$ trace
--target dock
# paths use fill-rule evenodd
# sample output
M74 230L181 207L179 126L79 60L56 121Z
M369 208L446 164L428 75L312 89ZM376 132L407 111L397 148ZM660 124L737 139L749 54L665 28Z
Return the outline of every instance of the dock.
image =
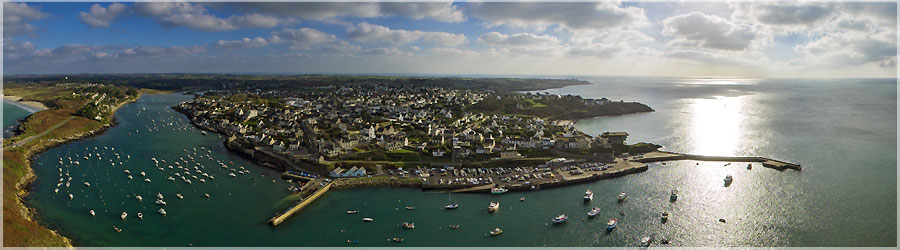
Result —
M272 226L276 226L282 223L288 218L305 207L310 204L329 190L333 184L333 183L329 183L323 187L293 206L282 213L278 214L269 220L269 222Z
M655 151L636 157L631 157L630 161L646 163L667 161L684 160L713 161L746 162L760 162L764 167L771 168L781 171L787 169L791 169L801 171L802 167L798 164L762 157L725 156L710 156L687 154L659 151Z

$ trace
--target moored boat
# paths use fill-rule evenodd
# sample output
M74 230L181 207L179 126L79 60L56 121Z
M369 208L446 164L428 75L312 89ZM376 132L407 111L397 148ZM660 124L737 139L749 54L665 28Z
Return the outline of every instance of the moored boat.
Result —
M494 212L498 210L500 205L500 203L496 201L491 201L488 208L490 212Z
M359 212L356 210L347 210L346 213L349 214L355 214Z
M625 192L621 192L623 193L620 193L617 197L618 202L623 202L627 197Z
M452 229L458 229L459 227L459 225L457 224L455 225L450 225L449 228Z
M137 212L137 216L139 219L143 219L143 214L139 212L138 214Z
M128 212L123 212L120 216L122 220L125 220L126 219L128 214L126 213Z
M400 225L403 227L409 229L414 229L415 227L414 223L404 222Z
M598 207L593 207L592 210L587 213L589 217L594 217L600 213L600 208Z
M677 189L673 189L670 194L670 201L674 201L673 202L677 200L678 196L677 195L678 191Z
M555 223L562 223L567 221L568 220L568 216L564 215L566 214L562 214L552 219L552 222Z
M504 231L502 230L498 227L499 228L496 228L490 231L490 234L493 236L495 236L500 234Z
M159 213L165 216L166 214L167 216L167 212L162 208L161 207L158 211L158 213Z
M733 181L733 177L731 175L727 175L724 180L725 183L729 183Z
M500 194L508 192L508 189L507 189L500 187L495 187L491 189L491 194Z
M449 204L443 207L446 209L454 209L458 208L459 204Z
M640 246L643 247L649 247L652 241L652 238L648 236L649 237L643 237L640 242Z
M95 211L94 210L90 210L89 213L93 216L95 216Z
M587 202L591 201L593 198L593 193L592 191L588 189L585 193L583 199L584 197L584 201Z
M406 206L405 209L408 210L413 210L416 208L412 206Z
M370 222L374 221L374 219L369 217L365 217L361 219L366 222Z
M661 215L661 219L662 223L663 223L667 222L669 215L669 213L667 212L663 212Z
M402 238L394 237L396 238L392 238L392 241L400 243L403 242L404 239Z
M617 226L618 220L615 218L609 220L606 226L607 230L610 231L614 230Z

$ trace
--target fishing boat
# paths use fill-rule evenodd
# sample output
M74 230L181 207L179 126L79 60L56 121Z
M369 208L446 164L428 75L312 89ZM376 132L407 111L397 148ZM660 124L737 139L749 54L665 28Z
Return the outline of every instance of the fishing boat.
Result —
M150 182L152 181L148 178L145 178L144 181L149 183Z
M568 220L568 216L564 215L566 214L562 214L552 219L552 222L557 224L566 222Z
M496 201L491 201L488 208L490 212L494 212L498 210L500 205L500 203Z
M89 182L85 181L84 184L85 186L90 187L91 184Z
M621 192L623 193L620 193L617 197L618 202L623 202L627 197L625 192Z
M142 201L142 196L138 195L134 197L140 202Z
M599 207L595 207L587 213L589 217L593 218L593 217L597 216L600 212L600 208Z
M182 194L178 193L177 195L176 193L176 197L180 198L178 199L183 199L184 198Z
M406 206L405 209L408 210L413 210L416 208L412 206Z
M204 195L206 198L210 198L210 195L208 193L204 193Z
M161 200L156 200L156 201L155 203L159 205L164 205L162 206L166 205L166 202L160 199Z
M347 210L346 213L349 214L355 214L359 212L356 210Z
M171 176L170 175L167 179L171 181L174 181L175 179L175 178Z
M95 211L94 210L90 210L89 213L93 216L95 216Z
M502 230L498 227L499 228L496 228L490 231L490 234L493 236L499 235L504 231Z
M130 175L128 175L127 177L128 179L132 179L134 178Z
M457 224L455 225L450 225L449 228L452 229L458 229L459 227L459 225Z
M458 208L459 204L449 204L443 207L446 209L454 209Z
M518 200L523 201L525 201L526 198L524 197L522 197Z
M663 223L667 222L669 215L669 213L667 212L663 212L661 215L661 219L662 223Z
M640 246L643 247L649 247L652 241L652 238L648 236L649 237L643 237L640 242Z
M673 202L677 200L678 196L677 195L678 191L677 189L673 189L670 194L670 201L674 201Z
M365 217L361 219L366 222L370 222L374 221L374 219L369 217Z
M54 191L54 193L58 193L59 189L57 188L55 188Z
M409 229L414 229L415 227L414 223L404 222L400 225L403 227Z
M500 194L508 192L508 189L507 189L500 187L495 187L491 189L491 194Z
M119 228L114 226L113 229L114 227L114 231L118 232L122 232L123 231Z
M583 199L584 197L584 201L587 202L591 201L593 198L593 193L589 188L585 193Z
M167 214L165 210L162 208L161 207L158 211L158 213L159 213L165 216Z
M69 194L68 197L69 195L70 200L73 200L74 197L73 194Z
M404 239L402 238L395 237L391 239L392 241L400 243L403 242Z
M161 193L157 193L156 197L159 199L164 199L163 195Z
M120 216L122 220L125 220L128 214L126 213L128 212L123 212Z
M614 230L616 227L618 222L619 221L615 218L609 220L606 226L607 230L610 231Z
M139 219L143 219L143 214L139 212L138 214L137 212L137 216Z

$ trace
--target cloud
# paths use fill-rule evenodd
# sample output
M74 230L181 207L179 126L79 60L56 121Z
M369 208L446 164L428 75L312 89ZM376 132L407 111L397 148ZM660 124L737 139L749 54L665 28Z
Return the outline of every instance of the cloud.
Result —
M471 50L467 50L455 48L431 48L424 51L437 55L452 55L469 56L473 57L475 56L479 56L480 54L479 52Z
M3 35L4 39L16 35L27 34L36 30L36 27L25 21L33 21L42 19L50 15L29 6L25 3L3 2Z
M616 3L605 2L597 3L540 3L534 2L506 3L496 2L498 3L469 3L466 8L471 15L485 21L488 26L497 26L502 25L514 27L527 27L544 29L552 25L556 25L570 29L595 29L600 30L628 26L633 26L646 24L647 20L643 9L635 7L621 7Z
M251 13L243 15L233 15L226 18L222 18L209 14L207 9L202 5L183 2L137 2L133 6L137 13L147 16L153 17L155 21L164 27L171 28L183 26L202 31L224 31L245 28L271 28L285 22L289 23L293 20L283 20L276 17L255 13Z
M691 13L677 16L668 17L662 21L663 25L662 35L673 37L669 44L673 46L688 47L697 47L722 50L737 51L748 49L758 37L755 31L749 26L735 23L720 17L712 15L708 15L698 12Z
M400 44L409 43L421 40L431 43L446 46L454 46L464 43L466 39L465 35L440 32L397 30L390 29L389 27L371 24L366 22L362 22L353 27L349 28L347 37L350 39L359 42L373 43L380 42L386 42L392 44Z
M362 53L367 55L384 56L403 56L407 57L413 55L413 53L406 51L404 51L394 47L378 47L380 48L375 48L363 50Z
M315 29L305 28L300 28L298 29L284 29L277 32L273 32L271 38L269 38L269 43L291 43L293 49L308 49L315 45L319 45L333 42L338 40L336 36Z
M256 47L260 47L268 45L268 41L264 38L260 37L257 37L253 39L247 38L246 37L240 40L234 40L228 41L224 40L220 40L215 44L221 47L232 48L241 48Z
M491 46L515 46L526 47L541 46L556 45L561 42L558 38L548 35L543 35L539 36L531 33L520 33L508 35L497 32L490 32L479 36L478 42Z
M110 26L110 23L114 20L127 9L126 5L118 3L112 3L105 8L97 4L92 5L89 12L80 12L80 20L89 26L94 27L106 27Z
M461 22L466 20L465 14L450 2L421 2L417 3L397 2L369 3L327 2L309 2L297 3L275 2L253 2L251 3L236 3L239 9L287 17L293 17L312 20L323 20L344 17L371 18L393 16L399 16L414 19L431 19L444 22Z
M824 36L819 39L797 46L795 49L805 55L804 60L796 60L792 63L809 66L830 67L839 67L874 63L882 66L891 67L896 66L897 49L896 40L896 32L863 33L859 32L835 32Z

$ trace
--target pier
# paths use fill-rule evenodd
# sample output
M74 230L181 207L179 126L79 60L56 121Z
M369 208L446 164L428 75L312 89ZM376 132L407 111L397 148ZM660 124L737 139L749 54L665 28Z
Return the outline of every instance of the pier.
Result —
M290 208L282 213L275 216L268 221L272 226L276 226L280 224L285 221L285 220L311 203L321 196L329 190L333 184L333 183L329 183L311 195L307 197L300 202Z
M781 171L788 169L793 169L799 171L803 168L798 164L763 157L722 156L710 156L687 154L683 154L660 151L655 151L636 157L631 157L630 161L640 162L645 163L666 161L685 160L712 161L746 162L760 162L764 167L771 168Z

